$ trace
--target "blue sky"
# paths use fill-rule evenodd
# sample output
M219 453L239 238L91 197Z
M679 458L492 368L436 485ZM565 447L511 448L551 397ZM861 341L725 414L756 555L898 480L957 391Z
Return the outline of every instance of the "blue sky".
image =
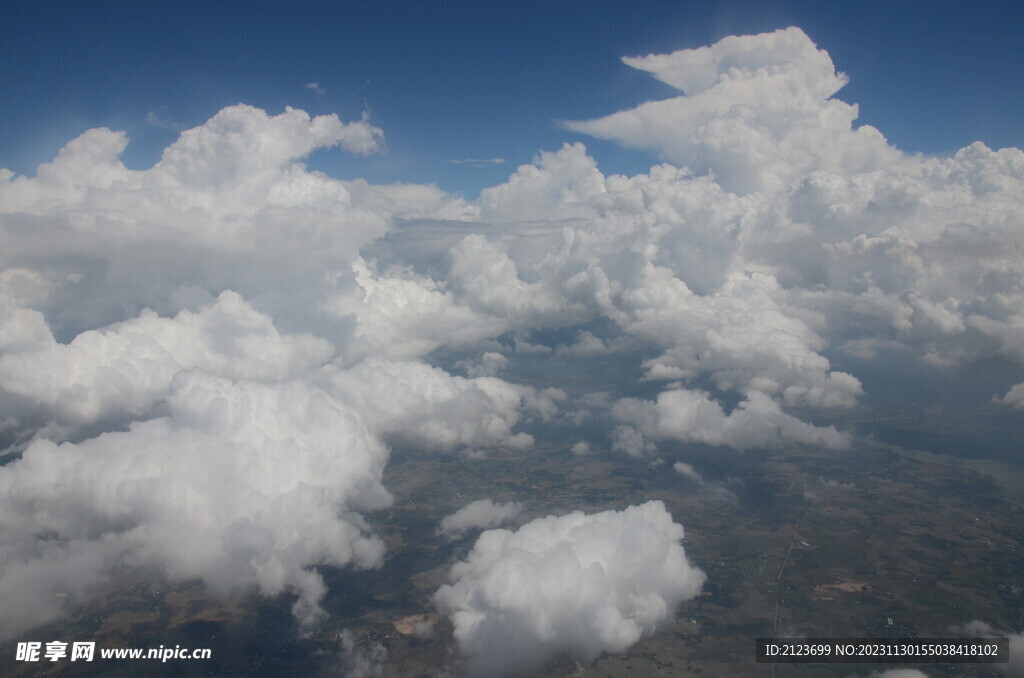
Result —
M83 129L101 126L126 130L133 141L123 159L130 167L149 167L180 129L199 125L222 107L243 101L275 114L288 105L315 113L337 113L345 120L358 119L365 109L387 135L388 153L361 160L335 150L314 154L309 164L339 178L363 177L373 182L426 182L472 197L482 188L497 183L540 150L555 150L565 141L584 141L605 172L644 172L657 158L563 130L558 120L594 118L677 92L620 62L619 56L659 53L709 44L726 35L755 33L798 24L851 79L838 98L860 105L860 122L876 125L900 149L945 155L977 139L995 148L1024 145L1019 113L1024 107L1020 76L1024 68L1024 10L1016 3L880 2L601 2L520 2L503 5L474 2L275 3L183 2L28 3L8 10L0 30L0 68L3 74L0 165L28 175ZM505 158L504 164L451 163L447 160Z

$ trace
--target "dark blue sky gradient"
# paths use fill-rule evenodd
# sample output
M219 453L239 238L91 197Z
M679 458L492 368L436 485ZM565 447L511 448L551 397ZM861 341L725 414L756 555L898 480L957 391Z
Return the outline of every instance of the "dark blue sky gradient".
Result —
M675 94L672 89L620 63L619 56L666 52L709 44L726 35L756 33L798 24L852 79L838 97L861 105L861 123L873 124L901 149L946 155L977 139L995 147L1024 146L1022 73L1024 69L1024 10L1016 3L888 2L578 2L557 2L374 2L370 3L178 2L32 3L9 9L0 25L0 70L3 74L0 165L29 175L69 140L89 127L104 126L126 130L133 142L123 159L134 168L150 166L181 129L200 124L224 106L245 101L275 114L288 105L316 113L337 112L344 120L357 119L365 108L387 136L389 152L369 159L353 158L337 151L315 153L309 163L343 179L361 176L373 182L429 182L472 196L482 187L497 183L540 150L555 150L565 141L583 140L606 172L644 172L656 158L567 132L556 121L591 118ZM506 164L481 167L445 163L448 159L506 157ZM167 129L146 122L150 111L167 123ZM322 95L303 87L318 81Z

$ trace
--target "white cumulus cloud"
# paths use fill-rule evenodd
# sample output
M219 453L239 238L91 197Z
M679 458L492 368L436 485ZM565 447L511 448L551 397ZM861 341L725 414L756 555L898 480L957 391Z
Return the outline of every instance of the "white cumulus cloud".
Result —
M460 651L472 675L497 676L532 670L553 654L565 651L583 660L592 660L603 652L620 652L672 619L680 602L698 595L706 575L690 564L681 545L683 527L674 522L662 503L655 501L625 509L588 515L579 512L534 520L515 531L493 530L482 533L466 560L453 566L450 584L440 587L433 600L451 619Z
M533 436L512 430L527 415L546 419L558 411L557 401L565 395L554 389L539 390L532 387L512 384L493 377L462 378L419 362L394 362L375 356L347 370L325 365L319 377L327 390L361 414L372 429L382 435L394 436L422 449L441 451L463 448L476 449L497 446L523 450L533 444Z
M648 437L730 446L736 449L773 448L792 443L819 445L830 448L843 448L849 444L849 436L839 432L832 426L816 427L783 412L777 402L757 391L753 391L731 412L726 414L720 405L703 392L681 389L662 392L654 402L631 398L619 400L613 407L612 414L616 419L631 425L641 434ZM623 451L634 451L632 456L640 456L644 449L634 446Z
M471 502L454 513L443 518L438 528L438 534L446 537L450 540L458 539L466 532L473 529L489 529L511 521L518 517L523 512L523 507L520 503L512 502L507 503L495 502L489 499L485 499Z
M36 341L0 356L0 379L5 390L33 399L51 409L58 423L83 424L118 415L141 415L164 398L176 373L196 367L208 373L226 377L268 381L281 380L327 361L334 352L328 341L305 334L289 336L280 334L269 317L256 311L236 293L225 292L195 313L184 309L172 318L162 318L147 310L138 317L100 329L83 332L67 344L58 344L38 317L30 312L4 317L0 334L39 331Z
M1004 396L993 399L998 403L1020 409L1024 409L1024 383L1014 385Z
M567 123L568 128L635 147L654 150L670 161L700 172L713 172L723 187L736 193L781 189L795 177L818 168L844 174L870 171L898 159L898 153L887 145L883 136L871 126L852 127L858 108L831 97L847 83L846 75L836 72L829 54L817 48L801 29L793 27L757 36L730 36L709 47L676 51L672 54L622 59L629 66L646 71L685 94L671 99L647 102L635 108L596 120Z
M66 592L74 603L86 602L92 590L115 577L120 566L144 567L177 582L200 578L214 591L255 590L270 597L289 590L298 597L294 610L301 624L314 624L323 613L318 604L326 590L315 568L319 565L374 567L381 563L384 543L370 534L358 512L388 505L391 498L380 483L388 452L354 414L324 392L297 381L270 385L247 381L233 381L194 371L177 375L168 394L169 415L134 424L127 432L112 432L75 444L37 440L18 460L0 468L0 519L5 527L0 538L0 591L6 603L0 618L0 635L6 637L59 616L57 592Z

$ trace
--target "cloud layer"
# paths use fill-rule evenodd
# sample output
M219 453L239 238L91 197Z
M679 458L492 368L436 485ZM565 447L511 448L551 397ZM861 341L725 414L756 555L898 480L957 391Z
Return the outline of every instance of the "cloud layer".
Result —
M319 565L373 567L382 548L360 517L389 501L380 480L392 444L437 453L493 453L532 446L531 422L609 420L609 439L577 444L575 452L606 449L636 456L653 454L663 439L755 451L797 443L839 449L851 440L846 432L800 419L800 411L850 408L866 394L859 375L834 367L883 355L924 372L990 360L1019 370L1024 360L1024 152L975 143L944 159L909 155L891 146L876 129L856 125L857 107L835 98L847 79L800 29L729 38L707 47L623 60L679 90L680 96L567 126L571 130L653 151L662 162L633 177L605 173L579 142L544 152L471 202L431 186L379 186L310 172L302 160L318 148L365 155L385 150L383 131L366 119L350 122L288 108L276 116L246 105L230 106L179 137L150 169L130 170L119 159L129 139L106 128L87 130L29 178L0 169L0 444L13 461L0 468L0 634L9 635L58 616L56 591L80 603L122 567L146 567L173 579L201 579L215 589L243 586L270 595L294 592L297 618L309 625L321 615ZM632 564L601 559L605 580L590 569L628 526L641 529L663 560L684 558L665 509L649 504L623 512L542 520L515 533L488 532L439 601L452 615L471 664L518 614L524 658L564 648L585 656L633 642L696 589L655 571L650 589L634 588ZM532 572L579 575L566 583L566 602L596 613L576 632L540 604L537 616L500 597L464 599L512 558ZM559 376L614 360L657 387L644 398L571 393L578 379L536 387L512 382L519 361L542 360ZM999 383L986 398L1020 409L1020 383ZM577 589L592 577L609 587L609 599ZM504 550L519 539L535 551Z

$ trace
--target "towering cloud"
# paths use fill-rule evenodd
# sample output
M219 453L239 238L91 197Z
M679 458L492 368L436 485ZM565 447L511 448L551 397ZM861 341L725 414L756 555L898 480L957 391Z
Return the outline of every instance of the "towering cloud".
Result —
M603 652L620 652L673 618L677 605L698 594L706 575L689 563L681 545L684 530L658 501L624 509L589 515L580 513L536 519L516 531L490 530L481 535L467 559L451 568L451 584L439 588L434 601L451 619L460 650L472 675L495 676L531 671L554 653L566 651L581 659L592 660Z
M502 303L499 311L522 319L551 317L552 299L561 299L559 318L568 323L596 315L612 319L621 332L653 344L662 352L643 363L649 379L686 382L708 377L719 390L764 394L783 406L847 407L864 392L857 376L833 370L826 353L867 358L883 353L906 356L925 369L994 358L1020 365L1024 311L1024 219L1024 154L1018 149L992 150L977 142L946 159L909 156L892 147L872 127L854 127L857 109L833 97L847 80L801 30L792 28L768 34L726 38L710 47L624 60L684 92L679 98L653 102L594 121L569 124L570 129L654 150L672 162L635 177L603 176L578 143L538 157L534 165L521 167L505 185L481 193L481 215L530 221L519 228L523 238L489 237L491 253L507 257L505 279L538 302ZM551 215L547 230L537 224L538 205ZM1003 403L1014 405L1017 393L1002 387ZM485 300L501 298L491 290Z
M624 64L650 73L659 80L683 92L684 96L652 102L596 120L566 124L571 129L636 147L654 150L666 159L699 172L713 172L724 189L741 193L784 188L799 176L818 169L846 175L871 171L898 160L899 155L872 126L852 127L858 108L832 98L847 82L845 74L837 73L828 54L817 47L798 27L766 34L725 38L711 46L643 57L623 58Z
M594 121L569 124L571 129L654 150L676 163L712 179L711 190L719 186L737 195L731 198L705 191L715 210L672 209L658 256L693 290L704 291L693 271L701 265L679 257L669 264L669 253L685 255L687 246L716 262L718 269L769 272L787 291L770 297L798 308L781 309L790 322L798 318L820 324L813 314L824 313L826 334L843 336L852 352L906 345L935 362L970 359L980 354L1005 356L1019 362L1020 304L1020 264L1022 183L1024 156L1019 149L991 150L976 142L946 161L908 156L891 147L869 126L852 127L857 109L832 97L847 80L798 28L768 34L725 38L714 46L623 60L681 90L685 96L647 104ZM705 241L698 229L729 215L735 215L718 228L731 233L726 250ZM691 176L671 183L671 205L686 206L680 199L703 181ZM635 177L646 212L654 212L650 193L658 187L653 171L649 178Z

